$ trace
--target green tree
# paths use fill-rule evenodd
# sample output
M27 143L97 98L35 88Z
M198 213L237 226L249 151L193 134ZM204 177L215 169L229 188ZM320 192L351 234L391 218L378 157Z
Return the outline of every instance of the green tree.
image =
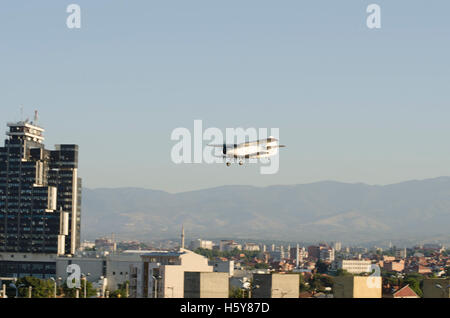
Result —
M323 273L321 274L328 272L329 267L330 265L320 260L316 263L316 268L318 273Z
M86 292L87 298L98 295L96 290L93 286L92 283L84 279L81 279L80 284L79 298L83 298L84 296L84 287L86 282L87 282L86 287ZM65 298L75 298L76 294L76 288L69 288L65 282L62 288Z
M423 295L423 293L421 287L420 287L422 278L420 279L414 276L409 276L404 279L404 285L408 284L411 289L415 291L418 296L422 297Z
M118 287L114 292L110 293L110 298L126 298L127 296L127 284L129 284L129 282L128 281L121 284L119 284Z
M15 284L17 286L22 286L19 289L19 297L28 297L28 291L30 286L32 287L32 291L31 298L48 298L53 297L54 291L54 283L51 279L46 280L28 276L28 277L19 278Z
M267 269L269 268L269 264L263 263L258 263L254 265L255 269Z
M300 287L300 292L302 292L309 291L311 288L309 283L308 283L303 275L300 275L300 284L299 289Z
M349 273L347 270L343 269L337 269L336 274L336 276L353 276L353 274Z
M245 298L245 294L243 290L241 288L235 287L231 287L231 288L229 292L229 298Z

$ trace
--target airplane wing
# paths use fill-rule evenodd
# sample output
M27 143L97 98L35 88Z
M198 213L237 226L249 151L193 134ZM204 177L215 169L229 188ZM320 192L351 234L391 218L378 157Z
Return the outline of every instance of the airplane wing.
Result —
M253 146L261 144L265 144L271 142L277 141L277 139L272 137L269 137L269 138L257 140L258 141L245 142L238 145L238 148L244 147Z
M259 151L261 152L250 153L252 154L240 155L234 155L234 158L241 158L245 159L256 158L259 156L269 154L269 152L265 151Z
M277 145L273 146L267 146L267 150L269 150L275 148L283 148L287 146L285 145Z
M209 144L206 146L213 147L218 147L223 148L224 146L224 144ZM227 144L225 145L227 149L231 149L236 147L236 145L234 144Z

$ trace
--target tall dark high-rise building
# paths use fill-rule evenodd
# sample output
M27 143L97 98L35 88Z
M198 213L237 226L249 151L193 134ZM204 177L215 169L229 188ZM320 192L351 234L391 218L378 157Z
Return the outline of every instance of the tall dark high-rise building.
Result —
M81 180L78 176L78 145L57 145L55 150L46 150L44 144L44 130L35 123L27 121L8 124L9 129L4 147L0 147L0 262L1 254L14 255L13 253L66 255L74 254L80 243L81 191ZM8 270L4 265L2 270L0 263L0 273Z

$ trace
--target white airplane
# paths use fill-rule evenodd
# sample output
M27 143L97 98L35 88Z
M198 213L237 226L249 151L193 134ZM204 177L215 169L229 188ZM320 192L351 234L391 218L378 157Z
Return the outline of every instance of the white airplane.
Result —
M279 140L271 136L269 138L257 140L257 141L248 142L237 144L210 144L207 146L214 147L222 147L222 158L228 158L236 160L239 159L239 165L243 165L243 161L246 159L250 159L269 158L277 154L279 148L286 147L285 145L279 145ZM231 165L231 161L227 161L225 165L229 166Z

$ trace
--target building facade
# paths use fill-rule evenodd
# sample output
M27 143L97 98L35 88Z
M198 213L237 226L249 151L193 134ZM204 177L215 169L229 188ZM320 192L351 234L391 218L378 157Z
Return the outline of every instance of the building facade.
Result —
M81 180L78 176L78 145L57 145L55 150L46 150L44 144L44 129L32 122L26 121L21 121L16 123L8 123L8 130L4 146L0 148L0 276L21 276L25 273L39 275L55 274L55 263L49 264L40 264L30 261L32 255L39 254L46 259L51 259L55 255L72 255L80 245L81 191ZM40 273L38 268L43 268Z
M252 298L299 298L300 275L296 274L253 274Z
M337 264L337 268L340 269L347 271L348 273L355 274L359 274L369 272L371 271L371 261L369 260L339 260Z
M138 298L184 298L184 272L213 272L213 266L210 266L206 257L185 249L181 249L178 251L164 251L148 253L141 255L142 263L138 266L130 266L131 275L130 288L130 294Z
M229 298L229 277L227 273L209 272L185 272L184 277L184 298Z
M382 276L339 276L334 278L334 283L333 288L334 298L382 298Z

